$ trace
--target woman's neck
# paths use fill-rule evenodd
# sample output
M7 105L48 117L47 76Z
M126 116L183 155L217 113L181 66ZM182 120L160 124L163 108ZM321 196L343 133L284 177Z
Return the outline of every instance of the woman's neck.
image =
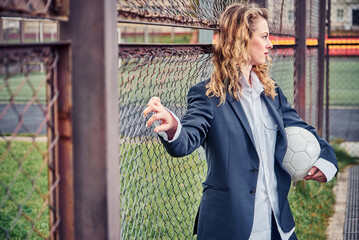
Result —
M244 76L248 82L250 86L252 86L250 78L250 72L252 68L252 65L245 65L241 67L241 71Z

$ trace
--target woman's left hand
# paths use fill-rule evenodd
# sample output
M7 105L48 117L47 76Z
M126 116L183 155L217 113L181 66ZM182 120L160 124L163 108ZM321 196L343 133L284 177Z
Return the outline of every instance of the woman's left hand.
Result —
M313 166L309 171L307 176L303 178L306 180L313 180L319 182L327 182L327 179L323 172L319 169L317 167Z

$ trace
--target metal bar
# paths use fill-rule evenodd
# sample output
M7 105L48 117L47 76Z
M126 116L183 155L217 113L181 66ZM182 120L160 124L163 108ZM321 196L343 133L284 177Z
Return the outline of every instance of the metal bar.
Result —
M330 46L337 46L335 45L339 46L337 45L341 46L345 46L349 45L347 46L354 45L359 45L358 43L328 43L325 45ZM331 39L333 39L332 37Z
M3 21L1 17L0 18L0 45L3 41L4 37L3 38L4 33L3 26Z
M68 20L68 16L58 16L52 15L45 13L32 13L16 11L12 11L1 9L0 10L0 16L5 17L13 17L28 18L32 18L48 20L66 21Z
M24 41L24 22L23 20L19 20L19 31L20 39L20 43L23 43Z
M97 1L78 0L70 2L71 15L68 22L60 22L61 39L72 39L72 57L73 100L72 121L74 168L74 197L75 239L120 239L119 181L118 136L118 91L117 68L118 57L117 34L117 21L116 2L101 0Z
M298 113L301 118L305 120L305 105L306 75L306 50L307 52L306 45L306 1L295 0L295 4L296 10L295 9L296 18L295 22L296 30L296 39L297 48L295 54L295 68L294 75L295 73L294 86L294 106Z
M325 20L326 14L326 0L320 0L319 13L319 28L318 51L318 75L317 98L317 106L316 127L318 132L320 136L323 136L323 116L324 94L324 73L325 51L325 32L326 18Z
M144 55L142 56L147 56L150 51L155 51L159 49L168 49L180 51L181 50L185 51L188 50L188 51L192 51L197 48L201 51L203 51L203 54L209 54L213 53L213 49L214 45L210 44L145 44L139 43L141 44L133 43L120 43L119 45L118 43L119 51L121 52L125 52L132 55L136 54L139 56ZM295 48L298 46L295 44L293 45L273 45L273 49L282 49ZM312 46L308 46L308 47L312 48L316 48L319 46L314 45Z
M57 111L57 103L56 101L46 114L49 116L48 121L52 123L47 125L47 146L51 146L57 135L56 129L57 123L57 115L56 117ZM49 164L48 173L48 184L50 190L53 184L56 180L58 175L57 173L56 162L58 162L57 156L58 158L57 144L53 149L49 151L48 155L49 159L48 166ZM49 206L52 206L52 211L49 211L49 220L50 232L53 225L54 226L58 217L58 211L55 210L58 205L57 202L57 196L56 191L50 192L49 202ZM46 104L48 107L54 95L54 86L57 80L54 73L55 69L51 69L51 80L50 84L46 84ZM56 236L54 234L50 234L50 239L56 239Z
M172 23L158 22L145 22L132 20L128 20L118 19L118 23L136 24L147 25L163 26L174 27L188 28L195 29L199 29L214 30L218 30L218 28L212 27L207 27L192 25L181 25Z
M330 62L329 49L329 45L327 45L326 48L326 84L325 82L326 100L325 113L326 125L325 136L327 141L329 142L329 131L330 127L329 110L330 112L329 105L329 84L329 66Z
M289 45L273 45L273 49L281 49L294 48L292 49L297 48L298 45L296 44L293 44Z
M332 35L327 37L331 38L329 39L341 38L345 39L346 38L350 38L348 39L353 38L359 38L359 35L342 35L344 36L338 35Z
M327 33L329 39L331 36L331 0L328 0L328 8L326 16L327 18Z
M57 234L56 239L68 239L70 240L75 239L74 222L74 168L73 147L72 124L71 126L72 118L72 83L71 74L72 70L71 61L71 50L70 45L64 45L59 48L59 59L57 72L56 76L58 85L59 97L57 103L58 112L57 115L57 122L58 134L60 138L57 151L58 153L57 161L55 162L58 173L61 179L57 193L57 211L61 219L61 220Z
M173 54L174 50L178 52L178 54L181 54L180 50L184 52L187 51L191 52L196 49L199 51L203 52L203 54L209 54L213 52L213 45L211 44L119 44L119 52L121 55L121 57L127 57L122 53L125 53L131 55L135 55L140 57L144 57L148 56L149 52L154 52L162 49L163 54L164 50L168 49L168 54Z
M0 49L14 49L14 48L18 50L20 49L24 49L28 48L28 49L32 48L53 47L59 47L70 44L72 42L68 40L64 40L63 41L44 43L27 43L19 44L21 43L9 44L0 44Z

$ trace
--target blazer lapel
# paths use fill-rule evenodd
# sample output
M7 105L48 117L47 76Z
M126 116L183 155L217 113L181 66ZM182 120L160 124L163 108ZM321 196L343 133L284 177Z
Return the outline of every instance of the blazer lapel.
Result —
M237 101L234 97L230 96L228 100L228 101L234 110L236 114L242 123L244 127L252 142L253 146L255 146L253 135L247 118L242 105L240 101Z

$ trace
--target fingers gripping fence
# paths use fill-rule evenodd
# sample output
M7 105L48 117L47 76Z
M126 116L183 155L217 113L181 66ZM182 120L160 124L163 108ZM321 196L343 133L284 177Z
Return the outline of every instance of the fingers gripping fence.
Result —
M59 222L56 211L53 195L59 183L60 179L56 173L53 155L58 139L53 123L54 119L53 113L58 96L57 84L53 76L58 60L58 54L49 47L35 48L31 47L15 48L0 48L0 185L0 239L49 239L57 229ZM40 135L48 132L47 145L46 138ZM34 116L38 118L39 122L33 120ZM23 137L18 134L27 134Z
M142 113L147 103L152 96L158 96L164 105L179 117L182 117L186 109L186 97L189 87L202 80L209 78L212 67L209 53L210 49L190 46L177 47L155 46L141 47L120 45L120 58L122 62L119 75L120 84L119 85L120 157L121 193L121 239L192 239L192 234L194 219L199 203L202 188L201 183L204 179L206 172L206 164L203 153L199 150L184 158L173 158L168 155L154 132L153 127L145 128L146 121Z

